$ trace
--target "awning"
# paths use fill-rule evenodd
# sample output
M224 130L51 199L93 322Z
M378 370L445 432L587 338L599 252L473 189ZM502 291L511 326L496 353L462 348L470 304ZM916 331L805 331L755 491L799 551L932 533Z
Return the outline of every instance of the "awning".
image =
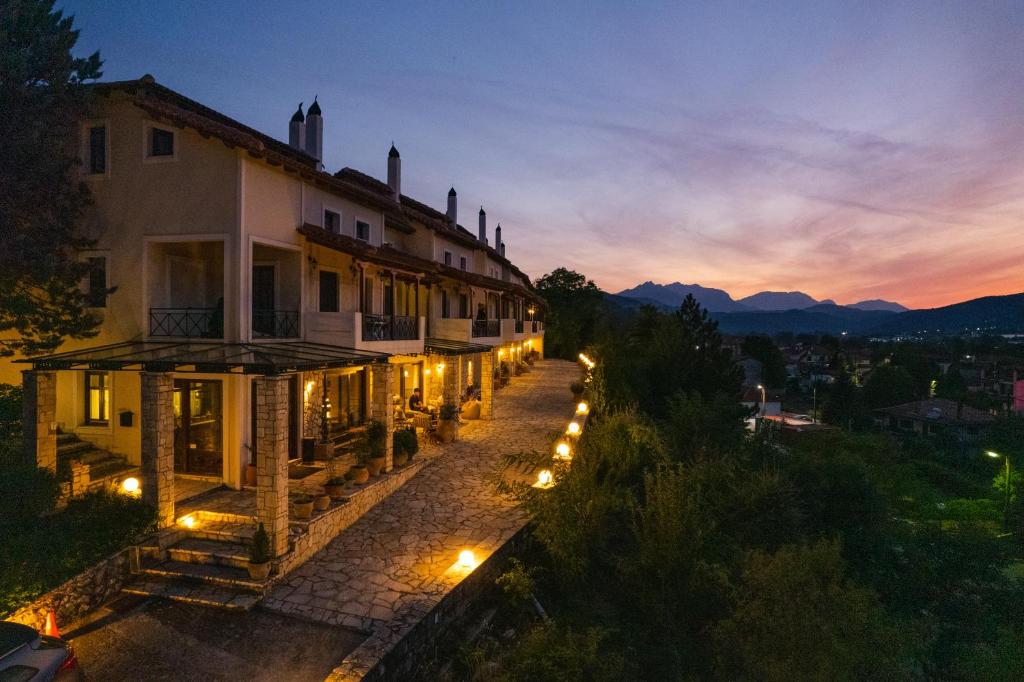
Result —
M492 350L492 346L455 340L432 338L426 338L424 345L424 352L430 354L453 356L489 352Z
M386 362L389 354L302 341L258 343L175 342L140 341L108 345L19 360L15 362L30 364L37 370L95 369L100 370L134 370L272 375Z

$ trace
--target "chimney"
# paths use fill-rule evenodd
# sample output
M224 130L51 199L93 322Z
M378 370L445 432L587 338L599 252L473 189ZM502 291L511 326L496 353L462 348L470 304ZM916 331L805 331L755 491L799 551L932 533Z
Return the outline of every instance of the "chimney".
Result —
M387 173L387 183L392 192L392 196L395 202L400 202L401 190L401 161L399 153L393 142L388 156Z
M479 241L486 245L487 241L486 230L486 213L481 205L479 213L479 229L478 233Z
M500 255L505 258L505 243L501 241L500 248Z
M320 107L315 96L314 102L310 107L306 115L305 132L305 150L307 154L318 160L318 169L323 171L323 125Z
M495 242L494 246L495 250L500 253L502 243L501 238L502 237L501 230L501 226L499 222L495 230Z
M289 128L289 145L302 151L305 151L305 117L302 110L302 103L300 103L297 110L293 115L290 121Z
M457 194L453 187L449 190L447 202L447 215L450 225L454 230L457 225Z

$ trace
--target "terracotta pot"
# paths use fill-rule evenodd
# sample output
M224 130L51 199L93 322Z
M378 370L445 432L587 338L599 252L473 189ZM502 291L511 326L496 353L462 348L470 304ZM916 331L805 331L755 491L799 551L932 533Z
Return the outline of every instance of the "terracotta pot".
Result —
M324 460L332 458L335 453L335 446L333 442L317 442L314 446L314 457L318 460Z
M404 452L399 453L395 453L393 456L393 462L394 466L403 466L407 463L409 459L409 455Z
M437 431L438 437L442 443L449 443L454 441L456 437L458 428L458 423L454 420L439 420Z
M357 484L363 484L367 482L369 478L369 472L366 466L360 465L353 465L349 470L348 475L353 482Z
M270 561L260 563L254 563L250 562L248 565L248 572L251 580L258 581L263 581L268 578L272 567L272 562Z
M294 502L293 505L294 518L301 520L306 520L311 517L314 506L314 502L312 500L307 503Z
M343 496L344 490L344 485L339 484L337 485L324 485L325 494L332 499L339 499Z
M379 457L374 457L367 460L367 464L366 466L370 476L375 477L381 473L386 461L384 455Z
M250 487L255 487L257 484L257 467L253 464L247 464L244 474L244 485Z
M332 498L326 494L322 494L324 495L319 495L314 498L314 508L319 511L323 511L327 509L330 505Z

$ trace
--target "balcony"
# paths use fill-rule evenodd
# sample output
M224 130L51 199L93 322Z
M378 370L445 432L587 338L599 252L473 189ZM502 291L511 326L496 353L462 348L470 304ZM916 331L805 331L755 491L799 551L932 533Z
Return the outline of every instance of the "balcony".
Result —
M252 310L252 338L271 338L276 339L300 337L300 317L298 311L269 310Z
M473 320L471 334L473 338L494 337L501 337L501 325L500 320Z
M524 320L515 320L515 334L524 334Z
M543 330L543 322L535 320L531 322L532 332L535 334Z
M150 308L149 335L155 337L174 337L220 339L224 337L224 327L223 310L219 308Z
M375 341L394 341L415 340L419 339L419 318L408 316L399 316L368 314L362 314L362 340L370 342Z

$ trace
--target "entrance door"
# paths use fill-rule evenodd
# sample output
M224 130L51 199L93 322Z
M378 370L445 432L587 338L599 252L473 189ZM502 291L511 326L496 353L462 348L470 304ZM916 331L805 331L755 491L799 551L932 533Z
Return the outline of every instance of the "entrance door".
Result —
M258 334L268 336L274 336L275 282L275 267L271 265L254 265L252 272L252 330Z
M222 382L213 380L176 379L174 383L174 416L175 420L174 449L175 469L176 473L221 477L223 473L223 427Z

